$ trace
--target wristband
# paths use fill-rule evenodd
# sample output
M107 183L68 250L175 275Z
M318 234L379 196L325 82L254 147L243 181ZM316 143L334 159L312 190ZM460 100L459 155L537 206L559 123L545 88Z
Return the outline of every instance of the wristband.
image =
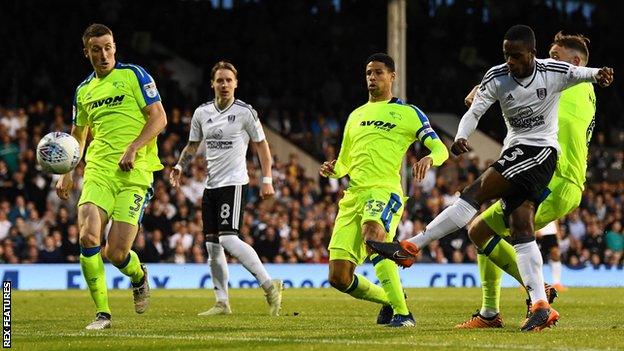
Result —
M272 184L272 178L270 177L262 177L262 183L265 184Z
M177 164L172 168L179 170L181 172L183 172L183 169L181 165Z

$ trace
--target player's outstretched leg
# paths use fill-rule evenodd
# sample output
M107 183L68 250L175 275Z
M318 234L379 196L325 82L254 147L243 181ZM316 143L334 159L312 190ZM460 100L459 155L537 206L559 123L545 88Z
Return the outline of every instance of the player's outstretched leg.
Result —
M281 308L283 285L282 280L271 279L269 275L254 249L235 235L222 235L219 236L219 241L222 246L226 250L240 262L257 280L264 291L269 307L269 313L273 316L278 316Z
M369 248L378 255L393 261L398 265L404 268L408 268L413 265L420 250L416 245L405 240L400 242L382 242L371 240L367 240L366 243Z

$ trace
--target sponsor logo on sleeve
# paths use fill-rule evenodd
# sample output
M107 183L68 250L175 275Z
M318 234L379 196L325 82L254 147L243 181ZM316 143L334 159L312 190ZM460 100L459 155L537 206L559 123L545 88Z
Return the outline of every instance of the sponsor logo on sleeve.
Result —
M156 87L156 85L153 81L143 85L143 88L147 96L151 98L155 98L158 94L158 91Z

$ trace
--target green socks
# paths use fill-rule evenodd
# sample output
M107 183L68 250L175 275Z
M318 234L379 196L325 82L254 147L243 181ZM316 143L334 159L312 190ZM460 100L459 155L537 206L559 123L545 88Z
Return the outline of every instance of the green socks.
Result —
M351 284L344 292L354 297L354 298L373 302L385 305L390 305L390 302L387 297L383 289L379 286L372 283L368 279L361 275L355 274L353 280Z
M141 282L144 276L144 273L141 267L140 262L138 255L133 251L131 249L125 261L120 266L116 266L121 272L130 278L132 283L136 284Z
M96 306L96 313L103 312L110 314L111 312L108 303L107 287L104 266L99 246L96 247L88 248L81 247L80 263L81 265L83 275L90 291L91 296Z
M522 279L517 266L516 253L512 245L497 235L488 241L484 248L481 249L482 253L488 257L493 262L504 271L516 279L519 283L523 285Z
M374 267L377 276L395 314L404 315L408 315L409 313L401 283L397 265L392 260L384 259L380 256L375 254L370 257Z
M499 312L499 307L501 284L502 270L483 254L478 254L477 260L482 288L482 309L487 309Z

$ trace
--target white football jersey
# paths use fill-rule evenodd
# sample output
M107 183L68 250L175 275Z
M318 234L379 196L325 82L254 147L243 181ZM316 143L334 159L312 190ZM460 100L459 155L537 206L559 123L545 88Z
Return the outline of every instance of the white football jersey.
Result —
M503 151L512 146L520 144L545 147L550 146L560 150L557 140L558 126L557 112L560 95L562 91L571 86L584 82L594 82L598 69L574 66L563 62L550 59L536 59L533 74L525 78L519 79L513 76L509 70L507 64L501 64L490 69L485 75L470 107L461 120L456 139L462 138L466 139L475 129L479 119L495 101L499 101L504 119L507 127L507 134L504 141Z
M201 105L196 109L192 118L189 141L204 141L206 149L205 154L207 162L207 176L205 186L210 189L227 186L248 184L249 180L246 164L246 156L249 140L259 142L265 140L265 135L256 111L249 105L237 99L229 108L219 112L214 100Z

